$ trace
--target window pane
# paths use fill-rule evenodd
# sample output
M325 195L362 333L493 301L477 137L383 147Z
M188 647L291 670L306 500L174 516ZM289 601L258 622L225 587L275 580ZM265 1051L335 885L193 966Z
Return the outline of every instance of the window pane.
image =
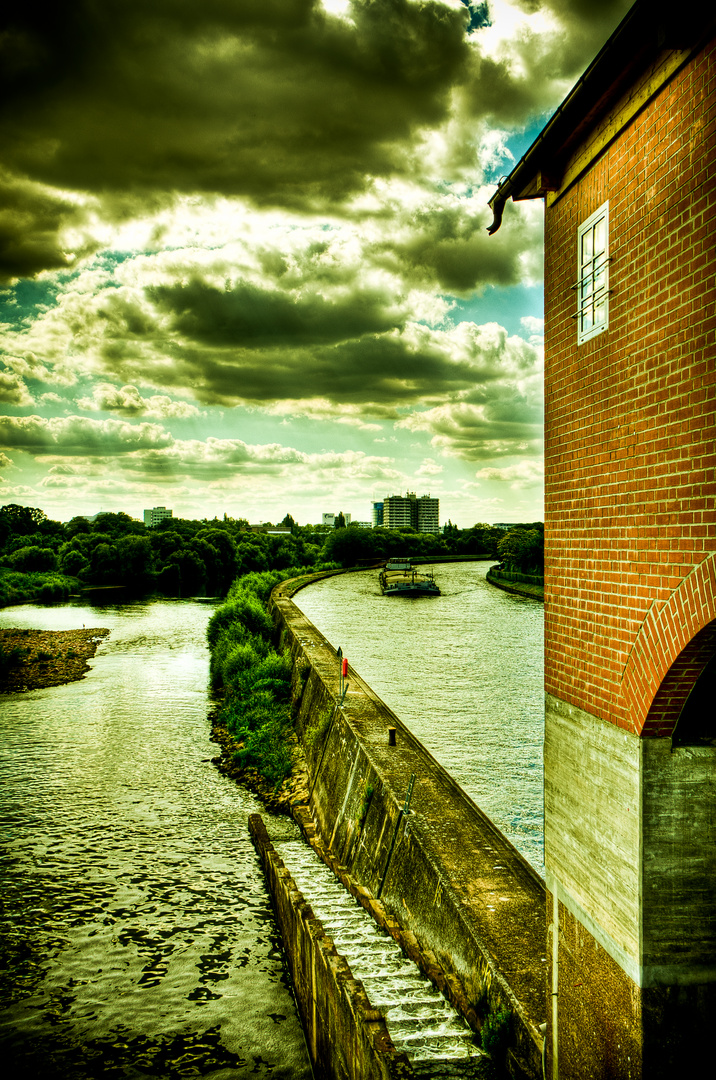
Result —
M594 254L603 253L606 245L606 225L605 218L601 218L594 226Z
M578 343L586 341L607 328L609 324L609 254L608 203L605 204L577 229L578 251L577 283L576 290Z

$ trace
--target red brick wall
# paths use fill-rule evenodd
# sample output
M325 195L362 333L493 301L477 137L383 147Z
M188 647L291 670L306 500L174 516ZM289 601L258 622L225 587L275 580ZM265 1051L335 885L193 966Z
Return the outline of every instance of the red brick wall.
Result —
M713 564L716 547L716 310L716 48L713 44L665 86L578 183L546 210L545 319L546 323L546 692L629 730L641 732L652 701L665 674L691 636L716 617ZM610 309L608 330L577 347L575 279L578 226L608 199L610 218ZM676 629L657 617L677 589L690 607L675 606ZM638 637L643 646L638 663L631 657ZM651 628L639 636L648 614ZM691 574L688 589L678 589Z

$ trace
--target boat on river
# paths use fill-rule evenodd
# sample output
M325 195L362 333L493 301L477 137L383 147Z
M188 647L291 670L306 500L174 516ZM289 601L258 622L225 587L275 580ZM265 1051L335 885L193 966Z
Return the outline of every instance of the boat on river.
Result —
M440 596L440 590L434 579L433 571L418 571L413 565L409 558L393 558L388 560L385 567L379 574L379 582L384 595L397 596Z

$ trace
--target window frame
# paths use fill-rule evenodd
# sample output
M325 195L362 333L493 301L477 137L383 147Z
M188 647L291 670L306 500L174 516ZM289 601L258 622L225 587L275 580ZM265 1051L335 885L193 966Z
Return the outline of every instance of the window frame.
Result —
M576 312L578 345L586 342L608 329L609 323L609 268L610 264L609 247L609 204L608 199L577 228L577 312ZM604 245L595 251L595 242L597 238L597 227L603 221ZM583 239L591 235L591 253L585 256ZM598 310L601 321L596 321Z

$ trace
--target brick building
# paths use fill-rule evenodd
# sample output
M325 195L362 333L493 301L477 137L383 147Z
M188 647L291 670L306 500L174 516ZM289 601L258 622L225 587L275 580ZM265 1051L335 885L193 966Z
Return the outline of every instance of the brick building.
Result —
M562 1078L695 1076L716 1007L716 385L714 336L716 328L716 51L714 15L689 0L677 6L639 0L491 201L498 230L507 199L545 198L546 501L545 514L545 854L548 894L547 1076Z

